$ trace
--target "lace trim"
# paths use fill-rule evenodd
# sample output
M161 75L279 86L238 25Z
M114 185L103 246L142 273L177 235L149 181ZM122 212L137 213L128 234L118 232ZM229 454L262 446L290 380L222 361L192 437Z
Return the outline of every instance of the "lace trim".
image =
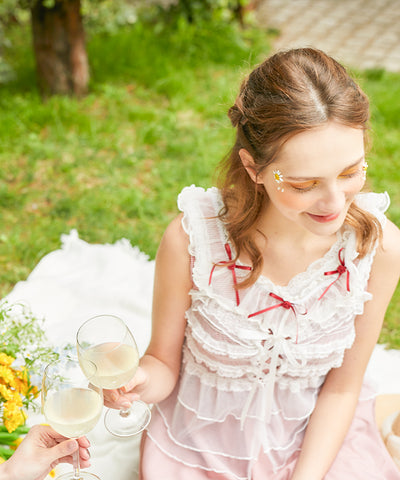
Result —
M355 232L347 228L341 233L337 232L337 240L326 254L309 265L307 269L293 277L289 283L284 286L276 285L265 276L260 276L257 281L273 292L293 303L298 303L313 294L313 288L310 288L311 280L317 277L323 278L323 272L328 268L337 266L337 254L340 248L345 247L345 261L348 268L358 255L355 249ZM204 235L204 226L202 221L201 202L208 201L213 207L214 215L218 214L223 205L219 191L214 187L207 190L193 185L183 189L178 199L178 206L184 213L184 227L190 237L191 251L194 255L195 244L197 239L199 245L195 263L200 267L195 270L196 284L203 289L206 285L209 273L209 261L206 254L202 252L200 246L203 242L199 241ZM356 203L362 208L373 213L384 227L386 218L383 212L387 209L390 203L388 193L381 194L371 193L364 193L356 196ZM221 236L220 241L224 243L229 239L222 222L215 220L216 224ZM209 294L211 290L207 289L205 293ZM202 278L202 271L207 274ZM329 278L324 283L329 284Z
M185 372L200 379L202 384L216 388L222 391L233 391L238 392L249 391L253 388L255 381L259 376L259 370L256 366L253 370L248 369L244 370L234 366L231 370L236 376L226 376L227 371L217 367L214 372L210 371L204 364L200 364L191 358L192 352L185 346L183 361L185 365ZM307 365L307 376L299 376L302 372L291 372L291 374L286 373L282 375L277 374L276 381L280 388L289 389L293 394L307 388L315 388L320 387L330 369L338 367L342 364L345 350L353 345L355 334L347 341L346 348L336 357L321 365L316 366L312 365ZM268 383L268 375L265 375L265 383ZM319 359L327 358L325 355L321 355ZM207 362L208 358L204 357L204 362Z
M198 344L201 344L203 349L210 353L213 353L221 356L229 354L230 358L234 360L245 360L255 356L258 352L258 348L256 346L252 347L248 346L241 346L231 343L227 344L226 339L223 339L219 341L214 339L211 335L202 328L199 323L188 324L191 331L191 335Z
M206 191L203 188L192 186L184 188L178 197L178 209L183 212L182 225L184 230L189 237L188 253L195 259L192 269L193 280L196 285L204 287L203 282L199 281L205 275L207 252L203 252L203 249L207 248L208 243L206 237L207 230L204 225L204 220L200 206L200 198L204 195ZM215 192L217 189L213 187L207 190L207 192ZM201 246L199 249L197 245Z
M210 370L217 372L225 377L235 378L254 373L259 366L259 357L272 341L273 345L277 336L264 331L247 343L239 342L240 332L236 338L226 333L221 324L216 331L219 338L218 341L208 333L205 328L213 324L209 317L211 311L209 307L208 311L200 312L201 318L197 318L192 311L188 311L188 322L187 345L192 355L196 356L197 362L208 366ZM345 350L350 347L354 341L355 332L354 327L354 311L347 306L345 310L331 318L328 324L321 324L309 317L301 321L300 328L303 333L302 343L286 345L292 350L288 353L285 351L287 358L294 359L287 366L285 362L280 362L281 373L290 373L290 375L311 376L318 374L325 374L327 370L341 361ZM221 364L218 358L210 358L213 354L219 357L227 355L229 349L231 365ZM316 360L327 359L318 368L314 368L308 364L308 360ZM319 337L329 335L330 333L334 334L325 345L318 344ZM289 332L285 329L280 335L286 338ZM270 326L274 330L274 323L270 322ZM218 315L218 309L214 312Z
M251 389L251 382L249 382L247 378L243 377L243 374L238 367L232 366L231 369L226 369L221 368L220 364L216 364L216 369L212 372L203 364L196 362L193 358L193 353L186 344L183 349L183 355L182 362L185 366L185 372L191 375L198 377L203 384L209 386L216 387L220 390L227 391L237 391L235 392L247 391ZM226 375L226 373L230 373L231 371L233 375ZM208 358L204 357L204 361L207 362Z

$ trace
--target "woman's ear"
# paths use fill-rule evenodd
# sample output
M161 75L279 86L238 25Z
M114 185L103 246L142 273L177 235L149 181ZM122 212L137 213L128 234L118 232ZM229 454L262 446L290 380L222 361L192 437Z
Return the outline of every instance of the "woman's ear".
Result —
M257 175L256 165L253 158L249 152L243 148L242 147L239 151L239 156L241 160L243 165L251 179L257 184L262 183L262 182L261 178Z

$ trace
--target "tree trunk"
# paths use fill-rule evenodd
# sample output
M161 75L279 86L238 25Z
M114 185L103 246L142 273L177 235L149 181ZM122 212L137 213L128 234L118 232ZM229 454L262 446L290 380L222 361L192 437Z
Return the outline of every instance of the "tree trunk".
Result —
M236 0L231 8L235 19L239 23L240 27L244 28L245 27L245 23L244 18L245 8L243 5L242 0Z
M33 41L33 45L36 61L39 88L43 98L56 94L81 96L87 93L89 77L88 61L86 52L84 31L80 9L80 0L56 0L53 8L48 8L43 5L43 0L37 0L31 10L31 17Z

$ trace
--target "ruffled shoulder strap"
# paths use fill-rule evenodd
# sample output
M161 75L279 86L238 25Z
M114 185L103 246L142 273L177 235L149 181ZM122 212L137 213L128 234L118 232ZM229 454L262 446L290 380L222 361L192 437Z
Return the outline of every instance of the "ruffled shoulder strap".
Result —
M227 242L227 234L223 224L218 217L218 215L223 205L219 190L213 187L206 190L202 188L193 185L184 188L178 197L178 209L183 212L182 226L189 237L189 253L194 258L193 269L193 280L198 287L207 287L210 274L213 264L225 259L226 254L224 246Z
M356 260L354 265L349 262L349 269L352 274L353 280L357 278L362 289L366 289L373 261L378 244L376 243L373 249L361 259L358 259L358 254L356 250L356 237L354 231L347 231L348 239L346 249L346 262ZM390 199L387 192L381 193L361 193L356 196L355 201L357 205L364 210L374 215L380 223L383 229L387 220L385 213L390 204Z
M387 192L381 193L376 193L371 192L367 193L361 193L356 196L355 201L358 206L363 209L374 215L378 219L383 229L387 220L385 212L388 208L390 204L390 198Z

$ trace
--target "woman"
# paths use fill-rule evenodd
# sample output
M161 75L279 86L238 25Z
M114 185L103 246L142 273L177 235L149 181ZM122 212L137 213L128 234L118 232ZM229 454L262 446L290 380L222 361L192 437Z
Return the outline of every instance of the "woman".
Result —
M400 232L383 214L389 203L387 194L359 194L365 182L367 163L365 159L369 113L368 99L339 63L316 49L299 49L275 54L259 66L245 79L229 116L237 132L235 145L225 161L220 189L185 188L177 201L183 214L169 225L161 242L156 261L152 338L137 375L126 388L130 399L139 397L154 405L152 421L143 439L141 455L141 479L191 479L290 480L400 479L400 474L382 444L374 421L373 394L362 378L380 331L385 311L398 281L400 269ZM124 401L114 390L106 395L108 405L118 406Z

